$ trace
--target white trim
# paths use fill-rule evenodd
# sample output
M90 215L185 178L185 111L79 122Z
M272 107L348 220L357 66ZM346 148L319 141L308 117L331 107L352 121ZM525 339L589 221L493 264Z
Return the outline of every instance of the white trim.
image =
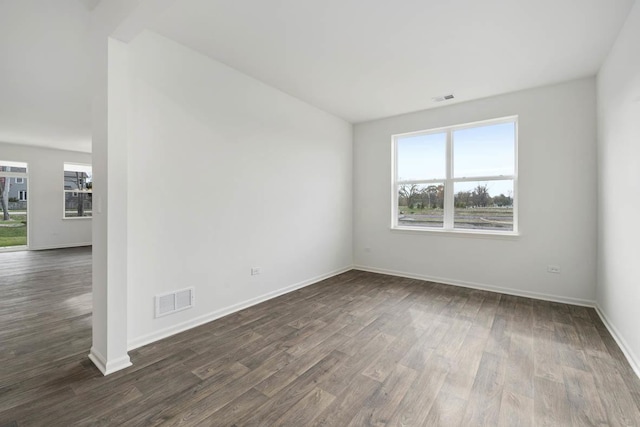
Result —
M34 247L30 247L30 250L37 251L41 250L60 249L79 247L92 246L92 242L83 242L81 243L63 244L53 245L49 245Z
M102 354L93 347L92 347L88 356L88 357L100 371L104 376L106 376L126 368L132 365L130 358L127 353L121 357L114 360L108 361L106 359Z
M597 303L594 308L605 326L623 353L634 372L640 379L640 358L636 356L626 341L606 315L600 306Z
M510 295L548 301L588 307L595 307L595 301L549 294L533 292L510 288L506 288L473 282L463 281L417 274L403 272L359 265L355 265L353 269L357 270L408 278L468 288Z
M443 217L443 229L447 230L451 230L455 229L454 217L455 215L455 206L454 181L450 180L453 176L454 166L453 137L453 130L450 129L446 131L446 162L445 171L446 175L444 184ZM398 204L398 189L396 189L396 200L395 204ZM401 228L398 219L396 216L396 227Z
M521 233L511 232L501 232L489 230L459 229L448 230L446 229L435 227L416 227L404 226L402 227L392 227L389 231L412 234L417 234L432 233L443 236L460 237L471 237L475 238L517 240L521 235Z
M299 289L354 269L352 264L334 271L305 280L284 288L232 305L175 325L129 340L128 345L128 351L138 348L193 328L204 324L241 310Z
M518 119L519 115L513 115L509 116L505 116L500 118L482 120L463 124L444 126L438 128L434 128L426 130L421 130L402 133L394 134L394 136L403 136L401 137L411 136L426 135L430 134L441 133L448 130L459 130L469 128L479 127L484 125L509 123L513 121Z
M519 120L518 116L515 116L514 127L514 165L513 188L513 193L512 197L513 205L513 228L514 232L518 233L520 232L519 215L519 188L518 184L519 166Z

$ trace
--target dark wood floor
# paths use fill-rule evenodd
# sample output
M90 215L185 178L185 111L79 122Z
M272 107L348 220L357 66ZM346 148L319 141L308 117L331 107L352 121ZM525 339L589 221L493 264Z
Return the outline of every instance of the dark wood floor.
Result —
M527 299L419 281L353 271L231 315L214 322L131 352L133 367L104 378L86 357L90 347L90 250L82 249L0 254L0 426L213 425L359 426L370 425L411 426L640 425L640 383L593 309Z

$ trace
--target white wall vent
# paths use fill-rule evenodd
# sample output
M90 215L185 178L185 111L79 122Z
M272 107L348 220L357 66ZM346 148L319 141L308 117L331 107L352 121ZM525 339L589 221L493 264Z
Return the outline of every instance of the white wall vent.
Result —
M155 296L155 318L160 317L193 307L194 303L194 287L168 293Z
M445 95L433 98L431 99L435 102L438 102L447 101L455 98L453 94L448 94L446 95Z

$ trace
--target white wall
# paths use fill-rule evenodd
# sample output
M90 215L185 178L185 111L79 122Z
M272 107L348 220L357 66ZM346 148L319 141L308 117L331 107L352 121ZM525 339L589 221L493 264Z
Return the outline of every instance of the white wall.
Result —
M355 125L354 152L354 244L355 264L361 268L435 280L443 282L504 291L510 293L588 304L595 300L596 218L596 110L595 79L589 78L558 85L530 90ZM519 224L521 235L516 238L462 237L449 234L391 231L391 135L396 134L501 117L519 114ZM548 264L561 266L561 274L549 274L546 270Z
M258 299L342 270L352 265L352 126L345 122L169 40L147 31L131 43L129 51L133 83L131 104L128 201L129 289L129 343L134 347L201 322ZM196 308L154 320L154 294L195 286ZM254 266L261 267L262 275L252 277L249 270Z
M29 221L29 248L33 250L89 245L92 241L91 218L75 219L63 219L63 186L64 162L91 164L91 154L13 144L0 143L0 160L27 162L29 175L28 181Z
M640 375L640 334L637 329L640 324L640 287L637 268L640 259L638 217L640 210L640 119L640 3L636 3L598 76L598 116L599 136L598 140L599 178L598 289L597 301L600 309L638 375Z

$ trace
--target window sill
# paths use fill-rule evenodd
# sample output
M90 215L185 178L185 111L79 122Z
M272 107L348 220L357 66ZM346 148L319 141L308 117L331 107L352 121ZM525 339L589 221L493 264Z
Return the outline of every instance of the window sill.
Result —
M518 240L521 234L518 232L495 232L483 230L482 231L466 230L455 230L433 229L414 227L392 227L389 229L393 232L412 234L429 234L452 237L473 238L489 239L508 240Z
M85 216L83 217L64 217L61 219L66 220L79 220L92 219L92 216Z

